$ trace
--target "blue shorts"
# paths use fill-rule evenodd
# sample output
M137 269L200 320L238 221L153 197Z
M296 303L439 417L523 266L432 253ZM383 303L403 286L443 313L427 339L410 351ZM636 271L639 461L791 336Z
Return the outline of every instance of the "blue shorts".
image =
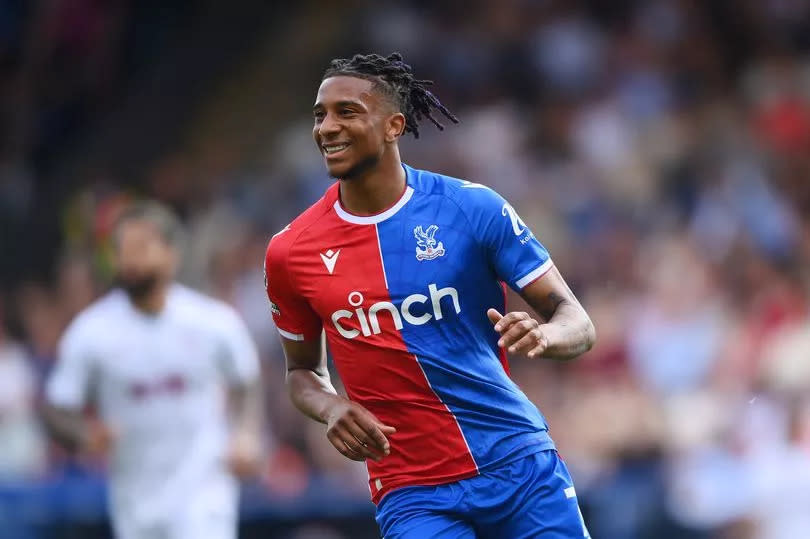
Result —
M581 515L571 478L564 463L555 450L545 450L507 463L495 468L486 470L477 476L452 483L434 486L405 487L392 491L383 498L377 508L376 519L384 539L517 539L532 538L553 539L590 538Z

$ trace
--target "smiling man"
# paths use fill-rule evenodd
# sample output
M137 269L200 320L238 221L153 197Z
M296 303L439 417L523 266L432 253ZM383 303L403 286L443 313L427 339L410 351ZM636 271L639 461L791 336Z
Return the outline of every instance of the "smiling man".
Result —
M509 377L506 350L533 358L571 359L588 350L595 340L593 324L550 260L548 252L505 200L488 187L406 166L401 161L397 141L406 132L418 137L418 122L426 118L441 129L432 111L457 121L427 88L430 82L417 80L398 53L386 57L372 54L334 60L323 76L314 107L314 139L335 182L321 199L271 239L265 263L271 307L287 358L287 383L292 401L304 414L327 425L325 434L336 449L348 458L367 462L371 495L377 506L377 520L385 538L587 538L570 476L556 451L543 416ZM539 323L526 312L505 312L504 282L521 294L544 322ZM322 336L323 331L349 398L338 395L330 382Z

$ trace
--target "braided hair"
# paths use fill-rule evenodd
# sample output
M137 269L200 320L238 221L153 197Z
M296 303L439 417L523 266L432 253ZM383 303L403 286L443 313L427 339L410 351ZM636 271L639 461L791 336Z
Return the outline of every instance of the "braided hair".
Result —
M406 117L405 132L414 134L415 139L419 137L418 122L427 118L441 131L445 127L433 115L432 110L436 109L445 117L454 123L459 123L458 119L449 111L427 87L433 84L433 81L415 79L410 65L404 63L401 54L395 52L386 57L376 54L356 54L350 59L333 59L321 79L343 75L366 79L374 83L375 87L390 99Z

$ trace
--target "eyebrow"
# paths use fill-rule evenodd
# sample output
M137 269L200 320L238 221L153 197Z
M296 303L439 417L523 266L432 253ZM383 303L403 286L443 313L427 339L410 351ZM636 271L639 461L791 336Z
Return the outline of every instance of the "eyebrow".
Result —
M355 106L360 106L365 109L367 109L366 105L362 101L356 100L340 100L333 105L337 107L354 105ZM317 101L313 107L313 111L325 108L323 104Z

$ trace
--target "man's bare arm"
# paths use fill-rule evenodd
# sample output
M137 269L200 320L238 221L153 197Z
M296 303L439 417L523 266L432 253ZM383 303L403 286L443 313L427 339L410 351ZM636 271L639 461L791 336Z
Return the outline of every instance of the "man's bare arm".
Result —
M260 472L262 457L262 429L264 421L264 408L263 387L261 377L242 384L237 384L229 386L229 401L233 424L233 433L231 439L228 458L230 469L236 476L244 478L256 475Z
M264 395L261 377L257 377L256 379L244 384L236 385L232 385L229 389L229 400L231 404L231 411L233 418L235 430L248 433L258 436L264 423Z
M531 358L539 356L562 360L574 358L591 349L595 341L595 329L589 317L556 268L552 267L544 276L525 287L522 291L522 296L545 322L540 324L525 312L511 312L502 317L493 308L488 311L489 318L495 325L495 330L501 334L499 345L507 348L510 353L524 353Z
M43 421L48 433L58 444L71 451L76 451L83 447L87 438L88 426L83 414L79 411L56 407L51 405L45 405L43 412Z
M282 342L287 362L287 388L292 401L300 411L319 422L327 424L327 437L334 447L347 458L360 461L367 459L379 460L391 452L387 436L396 432L395 428L383 424L372 414L362 406L338 395L329 377L323 339L308 341L294 341L282 338Z
M100 455L106 452L113 440L113 433L100 422L87 419L82 411L57 407L49 404L42 410L43 421L50 436L58 443L70 451L79 452L81 451Z
M306 341L294 341L282 338L287 367L286 383L288 392L293 403L299 410L311 418L322 423L328 423L328 411L331 406L343 399L338 394L331 382L328 371L325 350L321 339Z

